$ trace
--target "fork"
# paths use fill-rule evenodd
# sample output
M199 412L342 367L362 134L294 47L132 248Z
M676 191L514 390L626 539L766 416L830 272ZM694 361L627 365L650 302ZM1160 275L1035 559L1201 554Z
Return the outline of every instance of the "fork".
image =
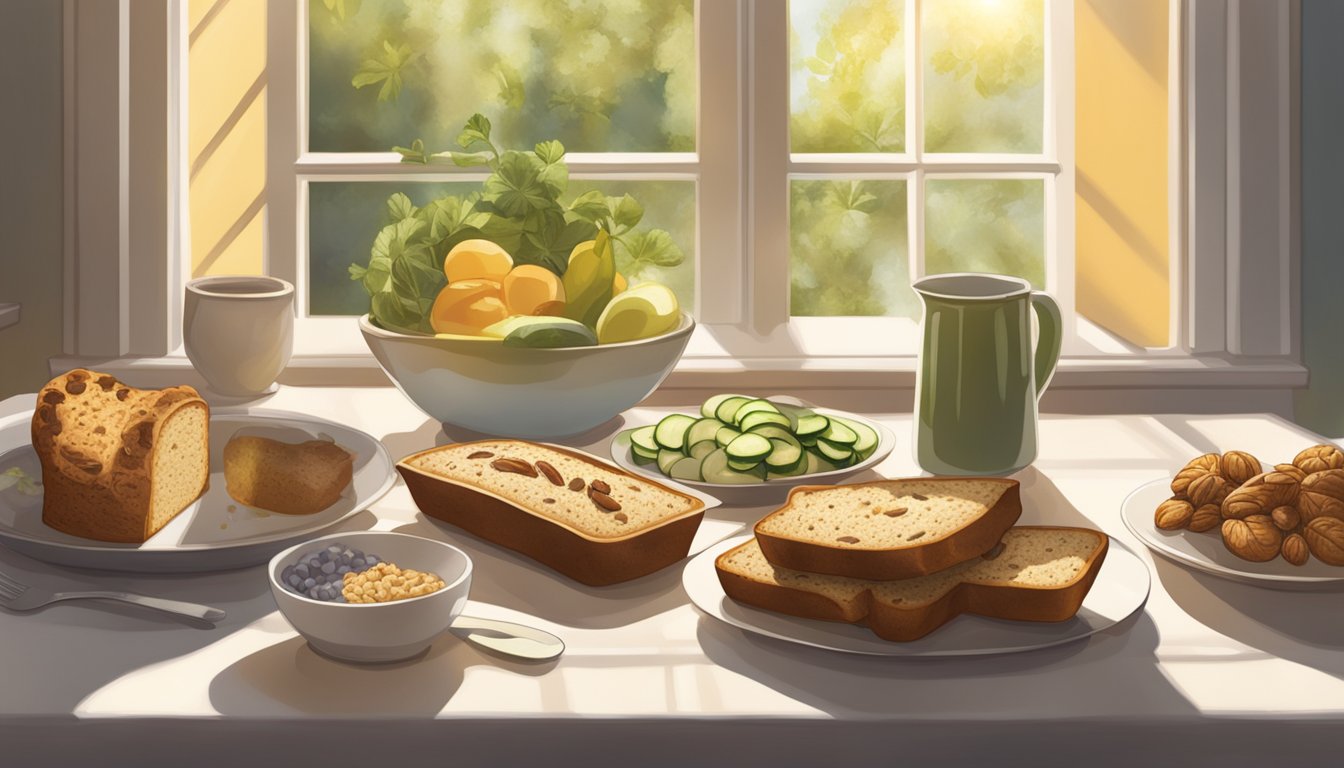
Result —
M186 616L214 623L223 619L226 615L224 610L198 604L118 591L79 591L53 592L28 586L0 571L0 606L16 611L27 611L58 601L74 599L103 599L116 600L139 605L170 613Z

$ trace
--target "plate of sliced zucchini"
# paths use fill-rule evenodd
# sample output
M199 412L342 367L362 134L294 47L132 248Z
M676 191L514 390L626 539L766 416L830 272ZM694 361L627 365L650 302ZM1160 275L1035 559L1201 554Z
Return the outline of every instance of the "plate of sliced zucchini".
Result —
M612 455L617 464L629 470L710 490L757 486L784 488L811 482L827 482L868 469L883 460L895 446L895 435L882 425L850 413L811 406L787 395L762 398L733 394L719 394L705 401L697 414L676 413L663 417L658 423L625 430L612 439Z

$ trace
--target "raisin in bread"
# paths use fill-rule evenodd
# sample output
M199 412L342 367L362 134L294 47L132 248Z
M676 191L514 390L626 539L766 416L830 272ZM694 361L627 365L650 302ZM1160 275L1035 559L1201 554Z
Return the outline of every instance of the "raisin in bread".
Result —
M72 535L109 542L143 543L206 491L209 476L208 405L190 385L157 390L144 390L128 387L109 375L77 368L52 380L40 391L32 424L32 444L42 466L44 491L43 520L48 526Z
M703 501L576 451L523 441L498 439L448 445L413 454L397 464L420 511L528 556L582 583L593 585L614 584L651 573L686 557L704 511Z
M230 439L224 449L223 458L226 487L230 497L242 504L282 514L303 515L316 513L334 504L351 482L353 474L353 455L333 442L315 440L298 443L287 443L261 436L237 435Z
M758 522L754 529L764 555L773 564L797 570L874 580L901 579L933 573L990 551L1022 514L1018 482L996 478L914 478L868 482L841 486L806 486L793 489L784 505Z
M1108 550L1109 538L1101 532L1082 528L1021 526L1006 532L1000 544L982 556L934 574L896 581L873 581L804 572L777 566L768 561L754 538L718 556L714 566L727 596L749 605L805 618L864 624L885 640L904 641L918 639L963 613L1023 621L1063 621L1075 615L1091 587Z

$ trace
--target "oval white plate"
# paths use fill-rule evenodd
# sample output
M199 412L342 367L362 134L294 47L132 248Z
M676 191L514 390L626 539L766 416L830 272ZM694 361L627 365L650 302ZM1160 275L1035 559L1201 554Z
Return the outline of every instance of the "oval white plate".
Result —
M664 482L672 482L699 489L713 494L726 502L743 503L782 500L793 487L804 485L831 484L876 466L890 454L896 443L896 435L880 423L849 412L813 406L792 396L771 396L766 399L809 408L822 415L839 417L859 422L873 429L878 434L879 442L871 455L860 463L840 469L794 477L780 478L749 484L721 484L670 478L658 470L656 464L636 464L629 435L633 430L645 425L636 425L619 433L613 438L610 448L612 459L624 469Z
M1217 530L1201 533L1186 531L1169 532L1157 529L1153 514L1160 503L1171 497L1170 482L1164 478L1144 484L1130 494L1122 504L1121 516L1126 527L1153 552L1175 562L1209 574L1240 582L1278 589L1308 589L1344 583L1344 567L1332 566L1311 557L1304 566L1295 566L1280 558L1262 564L1240 559L1226 549Z
M1149 594L1150 579L1147 567L1137 555L1113 538L1099 574L1076 616L1064 622L1052 623L1001 620L962 614L923 638L905 643L881 640L865 626L798 618L750 607L732 600L723 591L714 566L716 557L751 538L741 535L715 545L688 563L683 573L683 585L695 606L707 615L749 632L831 651L868 655L910 657L936 657L1002 654L1030 651L1080 640L1118 624L1142 608Z
M362 510L384 495L396 481L392 460L380 442L364 432L313 416L261 408L212 411L210 421L210 475L208 491L142 545L104 542L73 536L50 528L42 522L42 495L26 496L11 488L0 492L0 543L34 558L61 565L133 572L193 572L232 569L265 562L274 554L320 530L336 524ZM298 516L275 514L240 504L227 495L221 452L230 438L239 432L266 436L289 442L317 439L331 439L354 454L353 481L335 504L315 514ZM31 411L0 420L0 472L16 466L34 478L41 478L40 463L30 444Z

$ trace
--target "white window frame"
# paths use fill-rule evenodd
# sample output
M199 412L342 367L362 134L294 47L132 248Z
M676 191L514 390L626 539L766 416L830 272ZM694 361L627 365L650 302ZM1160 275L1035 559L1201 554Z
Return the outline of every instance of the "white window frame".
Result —
M1173 89L1172 174L1172 306L1178 341L1170 349L1111 356L1075 342L1052 387L1096 388L1236 386L1278 390L1305 385L1297 329L1297 1L1269 4L1229 0L1174 0L1173 77L1187 86ZM702 329L672 378L672 386L913 386L913 347L887 354L835 344L842 328L867 323L868 337L895 318L788 318L788 177L790 173L909 174L976 171L987 158L943 157L788 156L786 16L783 0L700 0L700 72L737 72L739 77L702 77L698 155L569 155L574 176L699 178L697 290ZM180 290L186 261L184 133L178 99L186 88L179 42L185 38L184 0L164 4L65 0L66 112L66 346L52 369L92 359L142 370L187 368L180 346ZM282 252L302 253L301 179L353 177L428 180L481 178L456 169L405 166L384 155L333 158L303 153L299 68L305 52L280 41L300 39L301 4L271 0L268 120L293 143L272 139L269 151L294 162L269 164L268 268L279 277L296 278L298 260L277 258ZM1072 247L1072 128L1048 125L1041 157L1004 159L1025 174L1061 173L1053 185L1054 247ZM368 353L342 342L321 346L335 320L305 319L291 367L338 371L377 370ZM1071 45L1049 45L1047 105L1072 82ZM1072 32L1072 2L1049 0L1049 36ZM1072 277L1060 269L1047 278L1048 289L1071 305ZM910 44L908 87L918 99L918 47ZM906 127L910 145L918 150L918 124ZM1048 114L1072 122L1067 106ZM293 65L293 78L273 67Z

